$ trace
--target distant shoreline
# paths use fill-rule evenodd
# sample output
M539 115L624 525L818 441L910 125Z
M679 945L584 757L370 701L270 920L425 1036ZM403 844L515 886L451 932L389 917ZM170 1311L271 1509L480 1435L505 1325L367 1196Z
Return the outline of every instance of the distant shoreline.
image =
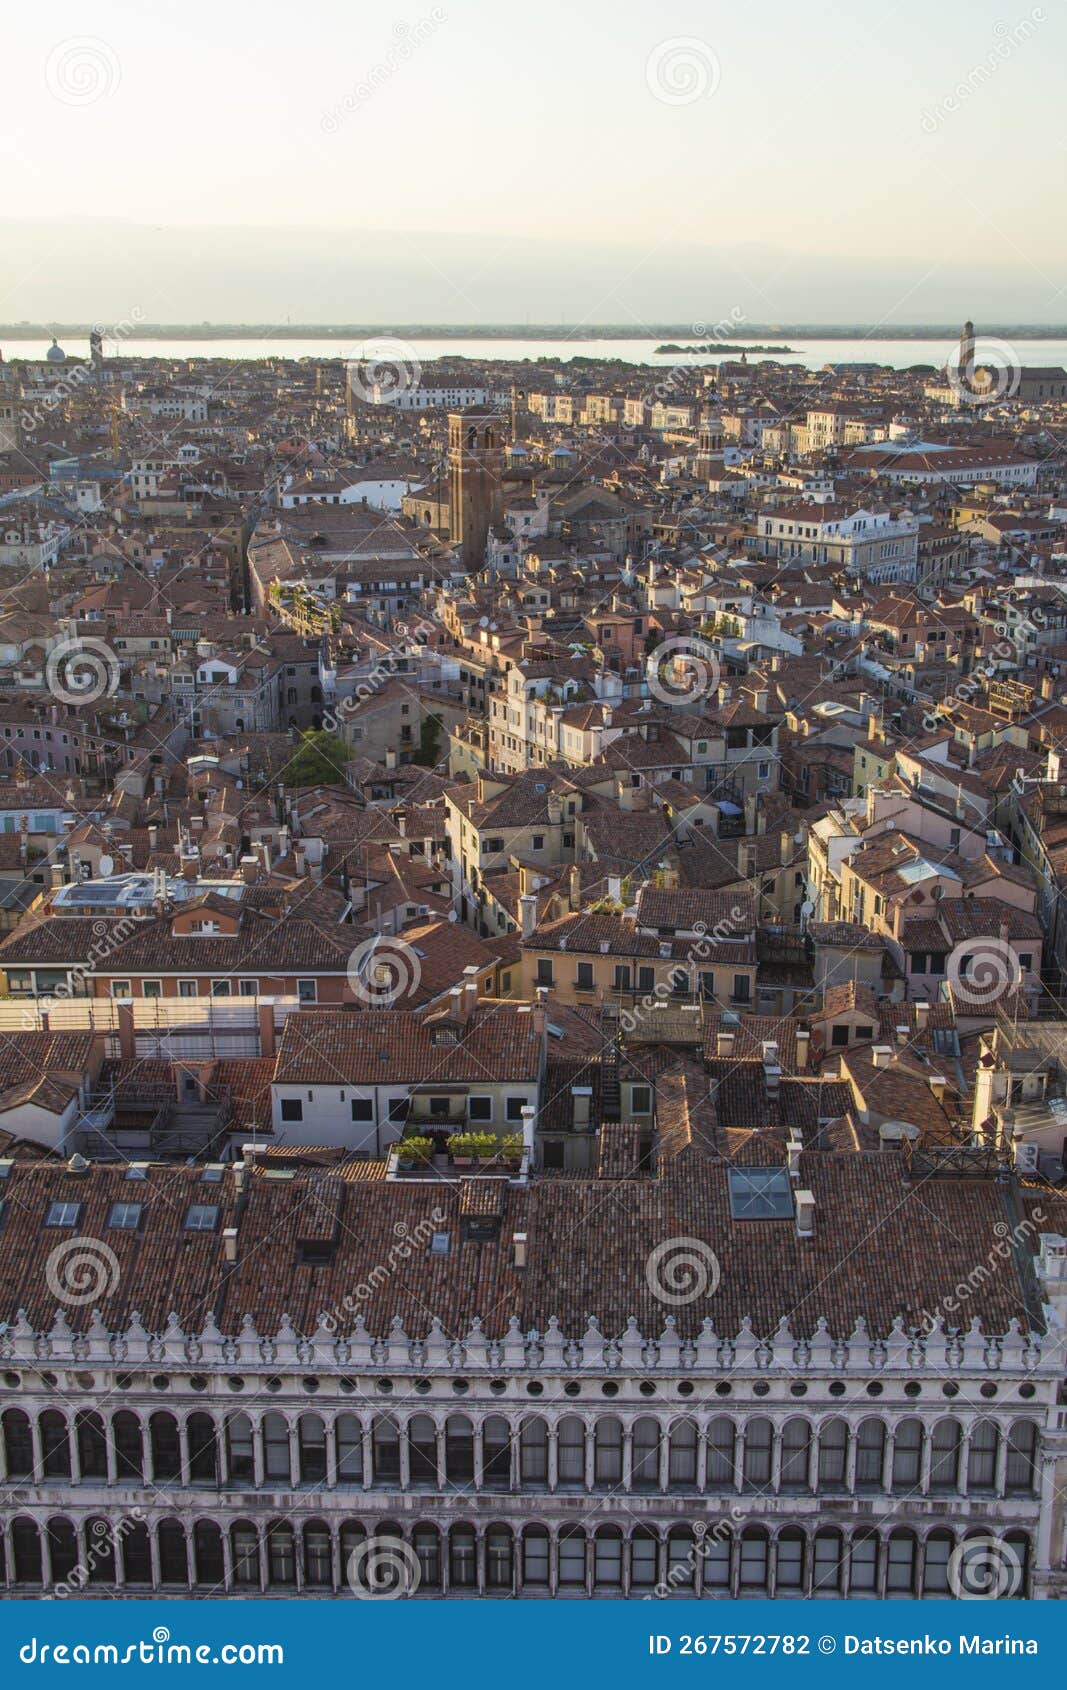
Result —
M635 334L633 324L605 325L559 325L315 324L156 324L139 322L136 334L123 334L123 340L298 340L315 338L345 340L375 337L426 339L559 341L636 340L693 340L693 325L675 324L655 325L644 334ZM758 337L769 335L791 339L861 341L869 339L898 341L959 338L960 325L931 324L902 326L792 323L752 326L752 342L735 341L747 351L761 350ZM85 322L21 323L0 325L0 338L15 341L67 336L87 337L95 327L108 335L108 324ZM1043 325L994 323L980 327L979 335L1022 340L1047 340L1067 337L1067 324Z

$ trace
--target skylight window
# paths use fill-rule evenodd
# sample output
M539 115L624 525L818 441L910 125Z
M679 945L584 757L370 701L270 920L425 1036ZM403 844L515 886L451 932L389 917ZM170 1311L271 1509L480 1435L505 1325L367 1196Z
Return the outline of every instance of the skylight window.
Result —
M791 1218L793 1213L792 1193L788 1172L785 1168L745 1168L733 1167L728 1170L728 1188L732 1218L739 1220L766 1220Z
M217 1227L218 1209L216 1205L198 1204L192 1204L187 1211L185 1219L185 1229L190 1231L213 1232Z

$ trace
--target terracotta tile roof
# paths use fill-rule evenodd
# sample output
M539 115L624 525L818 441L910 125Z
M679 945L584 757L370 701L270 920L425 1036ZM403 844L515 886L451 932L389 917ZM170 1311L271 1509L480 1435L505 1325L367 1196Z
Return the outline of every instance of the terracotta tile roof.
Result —
M397 1084L427 1082L519 1082L537 1079L541 1047L535 1013L520 1005L491 1000L457 1028L456 1043L438 1042L448 1036L440 1020L433 1022L411 1012L399 1010L301 1011L287 1017L277 1057L275 1084Z

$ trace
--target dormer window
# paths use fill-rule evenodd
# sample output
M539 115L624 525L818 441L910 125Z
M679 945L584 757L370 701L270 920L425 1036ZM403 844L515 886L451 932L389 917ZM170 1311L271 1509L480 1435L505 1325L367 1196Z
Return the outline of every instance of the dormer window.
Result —
M432 1034L431 1041L434 1046L453 1046L459 1044L459 1031L454 1025L442 1025L434 1028Z

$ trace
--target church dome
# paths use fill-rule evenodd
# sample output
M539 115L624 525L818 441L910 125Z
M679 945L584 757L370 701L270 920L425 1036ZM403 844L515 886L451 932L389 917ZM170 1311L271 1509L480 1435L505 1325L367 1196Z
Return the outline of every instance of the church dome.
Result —
M66 358L66 354L54 338L52 344L46 354L46 359L54 363L65 362Z

